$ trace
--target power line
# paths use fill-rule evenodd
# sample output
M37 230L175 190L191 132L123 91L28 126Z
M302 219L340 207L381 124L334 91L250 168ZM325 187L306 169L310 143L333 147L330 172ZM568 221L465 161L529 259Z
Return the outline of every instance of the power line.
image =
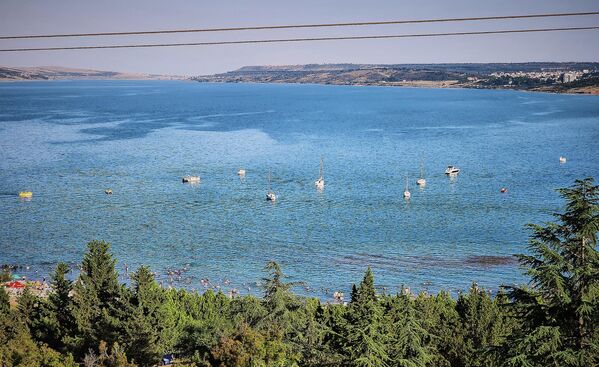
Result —
M586 27L545 28L531 29L502 30L490 31L453 32L439 33L410 34L388 35L356 36L334 37L298 38L278 39L272 39L250 40L228 41L201 42L179 43L145 44L111 45L89 46L53 47L25 48L0 49L0 52L50 51L67 50L109 49L136 48L174 47L181 46L200 46L223 45L248 44L273 43L296 42L326 41L349 40L386 39L429 37L456 36L481 35L500 34L543 32L566 31L594 30L599 29L599 26L590 26Z
M478 17L451 18L408 20L381 21L365 22L333 23L311 24L287 25L257 26L220 28L188 29L145 31L112 32L90 33L57 34L35 35L0 36L0 40L19 39L54 38L81 37L116 36L164 34L183 33L215 32L283 29L308 28L339 27L405 24L430 23L445 22L462 22L492 20L521 19L575 16L599 15L599 12L578 12L576 13L559 13L516 15Z

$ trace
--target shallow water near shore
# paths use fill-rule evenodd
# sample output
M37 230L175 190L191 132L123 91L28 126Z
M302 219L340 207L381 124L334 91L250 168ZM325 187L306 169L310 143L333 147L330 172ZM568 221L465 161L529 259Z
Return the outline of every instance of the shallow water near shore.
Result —
M168 285L167 270L186 268L172 285L203 291L200 279L209 278L213 284L255 294L267 260L277 260L291 279L308 284L297 292L329 299L333 290L348 292L353 282L359 282L367 266L373 267L377 284L393 293L403 284L416 290L467 289L472 281L495 290L499 285L527 282L511 255L526 251L528 233L523 225L551 220L551 213L561 210L563 203L554 189L571 185L576 178L599 175L599 97L493 90L430 89L301 85L213 84L173 81L74 81L0 84L0 264L29 265L18 272L37 279L47 275L58 262L80 263L87 241L100 238L111 243L121 273L126 262L130 271L142 264L150 265L164 285ZM321 193L314 188L320 157L324 157L326 187ZM272 170L272 189L280 196L276 203L265 202L268 170ZM442 173L448 164L460 166L460 175L452 180ZM415 185L422 160L428 185L421 189ZM199 186L180 183L184 175L201 175ZM408 202L402 198L407 175L412 196ZM33 191L32 200L19 200L18 191ZM248 171L243 181L235 174L240 167ZM568 157L565 165L558 162L560 155Z

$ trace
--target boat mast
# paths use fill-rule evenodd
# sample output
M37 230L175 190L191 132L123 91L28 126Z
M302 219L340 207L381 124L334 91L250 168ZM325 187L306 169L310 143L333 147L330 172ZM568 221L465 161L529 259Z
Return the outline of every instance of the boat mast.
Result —
M323 159L321 156L320 167L320 179L323 179L324 177L324 164Z

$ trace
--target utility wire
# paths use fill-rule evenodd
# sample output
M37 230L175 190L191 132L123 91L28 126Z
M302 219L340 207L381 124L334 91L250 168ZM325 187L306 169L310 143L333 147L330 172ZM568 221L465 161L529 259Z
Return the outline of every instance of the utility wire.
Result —
M332 23L312 24L286 25L258 26L219 28L191 29L162 30L152 31L105 32L97 33L50 34L42 35L30 35L0 36L0 40L19 39L52 38L83 37L114 36L141 35L184 33L215 32L280 29L311 28L336 27L365 26L402 24L432 23L443 22L462 22L492 20L518 19L580 16L599 15L599 11L594 12L560 13L516 15L478 17L451 18L408 20L381 21L365 22Z
M324 41L351 40L384 39L412 38L423 37L459 36L501 34L542 32L569 31L594 30L599 29L599 26L582 27L548 28L483 31L459 32L410 34L388 35L356 36L334 37L297 38L277 39L243 40L233 41L198 42L180 43L144 44L112 45L88 46L52 47L24 48L0 49L0 52L50 51L67 50L111 49L134 48L147 48L166 47L189 46L200 46L223 45L246 44L274 43Z

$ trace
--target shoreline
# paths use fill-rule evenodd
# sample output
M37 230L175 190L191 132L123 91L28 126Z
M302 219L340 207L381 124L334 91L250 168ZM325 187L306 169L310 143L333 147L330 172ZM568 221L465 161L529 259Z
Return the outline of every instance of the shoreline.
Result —
M490 88L473 87L465 85L435 85L435 81L428 85L414 85L413 83L399 84L386 84L376 83L366 84L360 83L352 84L330 83L306 82L274 81L273 82L249 81L202 81L191 79L189 81L205 84L253 84L298 85L340 86L349 87L376 87L399 88L430 89L481 90L494 90L539 93L544 93L558 95L589 96L599 96L599 86L590 92L575 92L551 90L520 89L516 88L502 88L498 87Z
M536 93L543 93L561 95L590 96L599 96L599 86L592 88L588 91L570 91L527 89L492 87L480 87L464 85L457 83L449 83L450 81L436 82L422 81L390 83L331 83L305 82L279 81L206 81L195 80L191 77L185 78L168 78L148 79L139 78L87 79L0 79L0 84L42 82L48 83L55 82L78 82L101 81L167 81L190 82L205 84L252 84L303 85L335 86L356 87L376 87L399 88L430 89L480 90L495 90L525 92Z

